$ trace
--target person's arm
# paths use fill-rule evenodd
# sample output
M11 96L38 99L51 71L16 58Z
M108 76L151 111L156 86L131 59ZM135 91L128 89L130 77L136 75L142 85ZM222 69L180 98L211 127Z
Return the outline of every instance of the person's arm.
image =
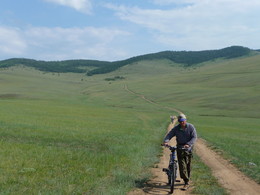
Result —
M192 130L191 134L191 138L189 142L186 143L190 146L193 146L197 138L197 135L195 127L192 125L191 126Z
M167 144L171 139L171 138L175 136L175 128L174 128L170 131L169 132L165 137L164 140L164 144Z

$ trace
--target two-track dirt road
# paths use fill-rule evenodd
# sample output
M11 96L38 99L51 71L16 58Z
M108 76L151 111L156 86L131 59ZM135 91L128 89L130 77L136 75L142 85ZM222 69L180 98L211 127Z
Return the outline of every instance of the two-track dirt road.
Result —
M219 183L227 190L229 194L234 195L256 195L260 194L260 186L255 182L247 177L243 174L226 160L219 155L215 152L208 148L204 140L198 139L195 146L195 151L196 153L208 167L210 167L214 176L218 179ZM136 189L127 195L148 195L146 194L155 195L164 195L169 194L169 187L167 184L167 178L166 173L162 172L162 168L166 168L168 165L170 152L168 149L164 149L163 154L158 165L152 168L153 178L141 189ZM191 189L192 191L192 186L186 191L182 191L183 183L184 182L180 182L176 187L174 193L176 195L190 194ZM168 128L171 129L174 124L170 124ZM172 139L170 144L174 146L174 142Z
M165 195L169 194L169 185L167 185L167 180L168 182L167 176L162 170L163 168L167 168L169 162L170 150L164 147L163 151L163 155L161 156L159 164L154 167L151 171L153 175L153 178L141 189L134 189L136 190L130 192L128 195L148 195L146 194L153 195ZM174 194L180 195L187 194L188 194L188 191L182 191L183 183L184 182L179 182L181 183L176 183L176 188L175 186ZM174 125L174 123L171 123L168 128L168 132ZM175 140L171 140L170 143L171 145L175 145ZM181 180L178 175L178 180Z
M208 147L206 141L202 139L198 138L198 139L195 145L195 152L201 159L212 171L213 175L217 178L219 183L227 190L229 194L234 195L256 195L260 194L260 185L255 182L247 177L231 164L230 163ZM163 154L158 165L152 168L153 178L141 189L136 189L128 193L128 195L143 195L147 194L154 195L164 195L169 194L169 187L167 184L167 178L166 173L162 172L162 168L166 168L168 165L170 152L168 149L164 149ZM186 194L190 194L192 189L192 185L187 191L182 191L183 183L184 182L180 182L176 187L174 193L176 195ZM160 105L148 99L143 95L138 94L128 89L128 88L125 84L125 90L140 97L146 101L159 106ZM169 124L168 131L174 126L174 122ZM181 113L179 110L173 108L169 110L172 110ZM173 145L175 143L170 143Z

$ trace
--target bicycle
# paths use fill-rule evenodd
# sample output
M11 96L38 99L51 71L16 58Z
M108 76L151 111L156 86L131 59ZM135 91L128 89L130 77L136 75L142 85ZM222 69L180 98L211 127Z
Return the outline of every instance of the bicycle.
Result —
M174 188L175 182L179 182L181 181L176 179L177 177L178 163L176 159L176 153L177 147L175 146L166 145L162 144L162 146L169 148L171 152L170 157L168 168L163 168L163 171L167 174L168 178L168 185L170 185L170 193L172 194L174 192ZM179 149L186 150L183 148L177 148Z

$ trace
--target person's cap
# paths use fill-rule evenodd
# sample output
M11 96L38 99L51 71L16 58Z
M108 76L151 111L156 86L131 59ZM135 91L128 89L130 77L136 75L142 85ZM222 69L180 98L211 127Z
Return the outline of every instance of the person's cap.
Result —
M180 114L178 117L178 121L181 122L188 120L187 119L185 115L184 114Z

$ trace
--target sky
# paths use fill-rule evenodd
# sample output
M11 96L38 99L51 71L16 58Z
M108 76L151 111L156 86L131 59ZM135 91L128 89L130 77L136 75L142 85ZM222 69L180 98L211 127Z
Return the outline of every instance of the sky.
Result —
M30 58L30 59L51 61L55 60L82 59L113 61L126 59L135 56L169 50L174 51L196 51L218 49L236 45L247 47L251 49L260 49L260 27L259 23L260 15L260 0L120 0L0 0L0 60L12 58Z

